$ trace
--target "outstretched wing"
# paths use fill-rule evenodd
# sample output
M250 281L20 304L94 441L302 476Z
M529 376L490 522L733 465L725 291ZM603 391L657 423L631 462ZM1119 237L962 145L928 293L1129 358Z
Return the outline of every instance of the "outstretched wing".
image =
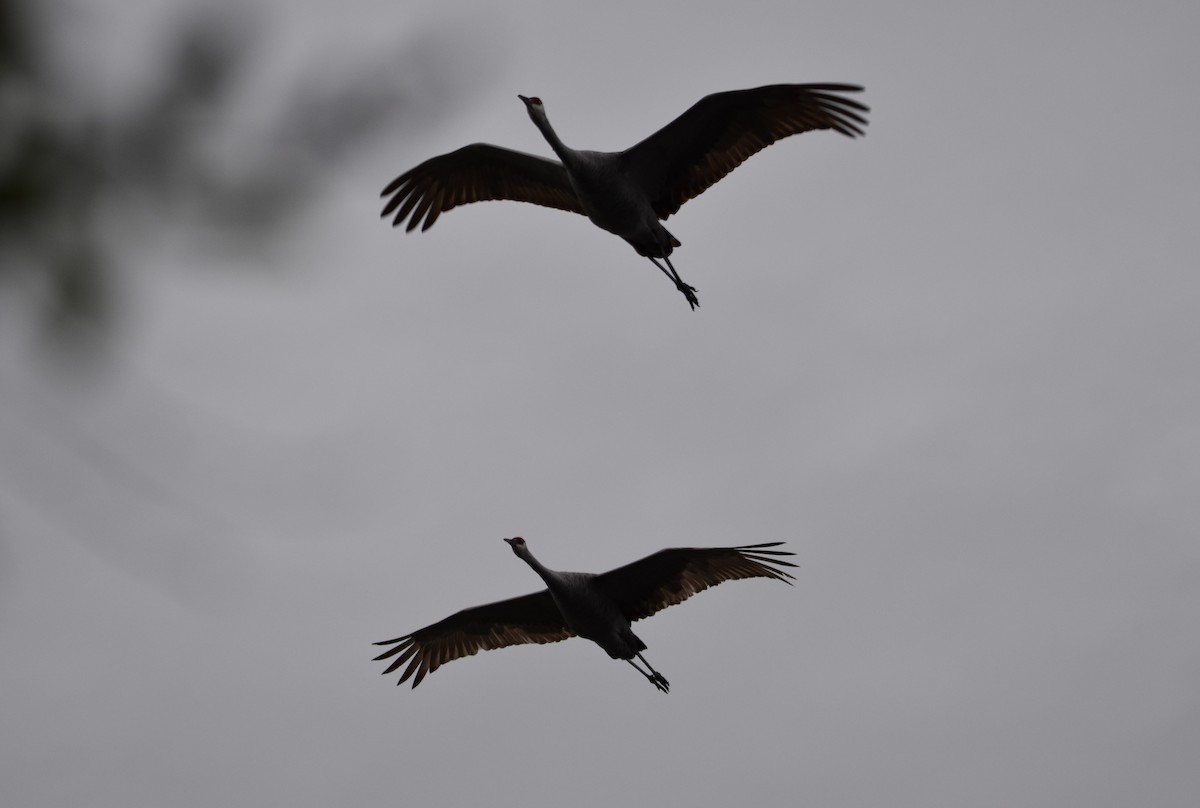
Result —
M426 161L396 178L383 191L381 196L391 197L380 214L385 218L395 211L393 227L408 218L407 231L412 232L420 223L422 230L428 230L442 213L460 205L487 200L515 200L582 214L583 210L571 186L564 167L556 161L487 144L473 144Z
M596 576L595 582L604 594L616 601L625 617L631 621L648 617L663 609L682 602L698 592L729 580L759 577L776 579L789 584L793 576L781 568L797 566L780 558L795 555L788 551L767 549L779 546L782 541L734 547L666 549L632 563Z
M668 125L623 153L630 170L646 191L659 218L665 219L728 174L748 158L782 138L814 130L831 129L851 138L864 133L866 105L840 94L862 91L861 86L844 84L803 84L799 85L774 85L707 95Z
M400 684L414 676L412 687L419 685L425 676L444 664L459 658L473 655L482 650L489 650L520 644L557 642L575 635L564 622L548 591L543 591L466 609L408 635L374 644L394 646L374 659L383 660L398 655L383 673L390 674L408 661L408 666L396 684Z

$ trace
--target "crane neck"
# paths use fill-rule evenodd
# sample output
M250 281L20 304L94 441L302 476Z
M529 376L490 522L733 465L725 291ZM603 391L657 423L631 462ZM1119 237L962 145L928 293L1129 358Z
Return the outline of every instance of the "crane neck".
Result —
M574 150L564 144L554 131L544 113L540 115L531 115L531 119L541 132L556 154L564 164L569 163L573 158L575 153Z
M518 555L549 585L553 582L557 580L554 572L543 565L526 549Z

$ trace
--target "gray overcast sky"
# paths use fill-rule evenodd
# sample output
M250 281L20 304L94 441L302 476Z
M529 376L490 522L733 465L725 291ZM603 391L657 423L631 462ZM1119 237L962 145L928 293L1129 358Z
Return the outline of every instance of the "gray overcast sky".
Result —
M28 325L6 308L0 347L0 801L9 806L488 805L1191 806L1200 792L1200 332L1197 6L1193 3L908 2L508 4L344 1L264 4L265 35L247 108L268 104L298 64L338 63L443 36L459 72L437 77L449 105L424 128L406 120L341 170L283 245L252 254L215 247L177 221L124 255L128 298L109 362L88 384L66 383L37 367ZM519 204L478 204L448 213L430 233L406 236L378 220L380 187L422 159L479 140L549 154L515 95L538 94L568 145L617 150L645 137L706 93L772 82L862 82L872 111L864 140L812 132L770 147L671 219L677 269L701 294L696 313L644 258L579 217ZM520 533L551 568L601 571L665 547L786 540L801 564L794 589L763 580L722 586L635 627L673 691L665 697L586 641L489 653L445 666L413 692L381 677L369 643L422 627L460 608L537 589L539 581L499 540ZM115 97L153 62L138 37L190 6L163 0L137 16L114 1L61 21L85 47L76 58Z

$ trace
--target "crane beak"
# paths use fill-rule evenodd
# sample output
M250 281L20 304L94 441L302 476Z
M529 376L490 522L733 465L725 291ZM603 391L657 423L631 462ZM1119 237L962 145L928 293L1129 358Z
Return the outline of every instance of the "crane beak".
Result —
M507 543L511 546L513 543L513 539L509 538L504 538L503 541Z

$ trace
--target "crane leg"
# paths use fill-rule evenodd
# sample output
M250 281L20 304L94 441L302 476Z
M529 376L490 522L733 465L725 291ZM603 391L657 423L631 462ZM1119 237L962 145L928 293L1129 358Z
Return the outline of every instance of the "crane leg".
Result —
M679 291L684 295L693 310L700 305L699 303L695 288L683 282L671 263L668 256L663 258L667 265L665 268L654 256L647 256L676 286Z
M637 656L650 672L642 670L631 658L626 660L632 667L644 676L661 691L665 693L669 692L669 682L649 664L647 660L638 652Z

